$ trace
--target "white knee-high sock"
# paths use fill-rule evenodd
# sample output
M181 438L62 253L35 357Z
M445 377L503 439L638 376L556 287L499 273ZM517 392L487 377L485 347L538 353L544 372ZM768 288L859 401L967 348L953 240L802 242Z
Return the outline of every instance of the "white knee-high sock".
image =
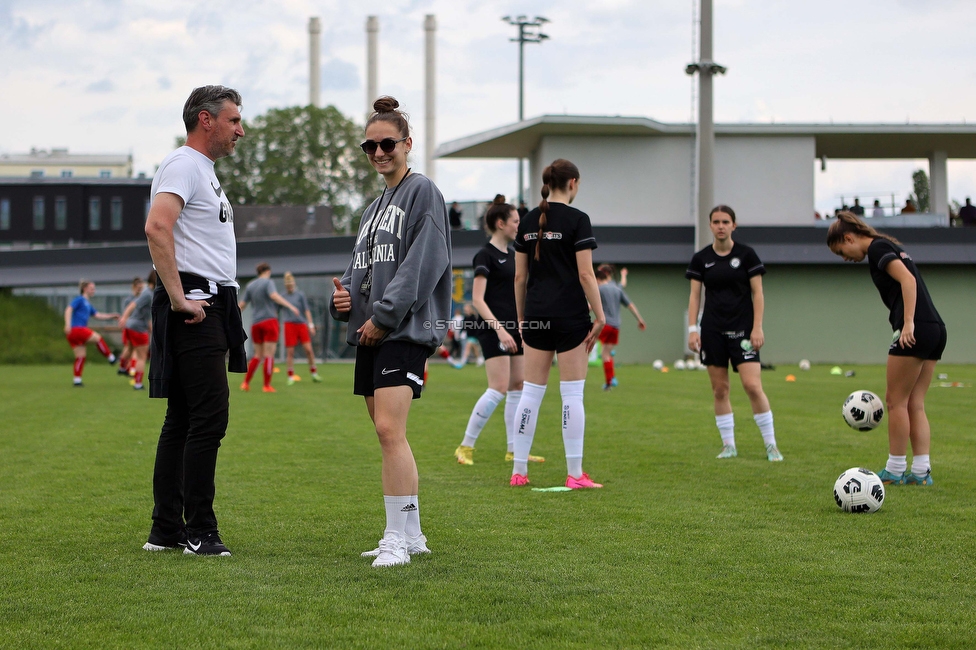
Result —
M560 382L560 391L562 399L562 430L568 473L572 478L578 478L582 476L582 466L585 426L585 413L583 398L585 380Z
M505 411L506 436L507 444L507 451L514 452L514 439L516 427L516 416L519 402L522 395L522 390L513 390L507 392L506 396Z
M776 443L773 420L773 415L771 410L763 413L754 414L754 419L760 430L765 445L773 444L775 447Z
M527 475L527 464L537 424L539 410L546 390L546 385L539 385L524 381L522 394L517 411L514 445L514 461L513 474Z
M386 527L384 535L395 534L405 538L406 536L405 530L409 512L416 509L416 505L411 502L412 496L392 496L384 495L384 499L387 521Z
M405 532L408 540L419 537L422 534L421 531L419 509L419 499L417 495L411 495L409 498L414 507L413 509L407 511L407 516L405 526Z
M464 446L474 447L477 439L479 435L496 408L505 397L501 392L488 388L479 399L472 411L469 419L462 444Z
M727 414L719 415L715 415L716 424L719 430L723 445L735 446L734 423L734 416L731 412Z

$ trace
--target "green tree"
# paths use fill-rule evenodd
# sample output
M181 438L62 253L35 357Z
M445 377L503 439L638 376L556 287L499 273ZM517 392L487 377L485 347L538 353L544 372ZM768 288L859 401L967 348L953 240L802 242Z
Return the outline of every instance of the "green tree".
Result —
M362 129L333 106L323 108L306 106L272 109L244 124L246 136L238 142L233 156L217 160L216 172L229 198L239 205L328 205L332 207L338 229L346 230L356 228L362 208L380 192L382 181L358 146L363 137Z
M929 212L930 196L929 180L925 171L921 169L914 171L912 176L914 191L913 199L916 207L919 212Z

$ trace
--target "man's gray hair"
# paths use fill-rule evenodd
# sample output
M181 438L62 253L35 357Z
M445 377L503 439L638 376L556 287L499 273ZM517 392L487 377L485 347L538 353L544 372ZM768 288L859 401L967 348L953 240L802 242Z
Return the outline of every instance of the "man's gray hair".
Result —
M199 113L204 110L217 118L226 101L230 100L239 108L243 103L240 95L236 90L218 85L209 85L194 89L191 93L185 104L183 112L183 119L188 134L196 128L199 121Z

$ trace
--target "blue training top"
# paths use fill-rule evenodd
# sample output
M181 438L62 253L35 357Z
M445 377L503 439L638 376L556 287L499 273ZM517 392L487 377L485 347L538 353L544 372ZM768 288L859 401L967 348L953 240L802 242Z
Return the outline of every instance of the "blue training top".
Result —
M82 295L78 295L71 303L72 312L71 321L71 327L87 327L90 318L98 313L88 300Z

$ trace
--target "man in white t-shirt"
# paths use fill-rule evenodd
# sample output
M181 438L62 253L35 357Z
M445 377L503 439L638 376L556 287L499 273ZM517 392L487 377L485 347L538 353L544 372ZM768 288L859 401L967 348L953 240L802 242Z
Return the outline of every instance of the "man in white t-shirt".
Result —
M230 352L230 371L242 372L246 369L243 351L244 333L237 301L237 260L232 207L214 172L214 160L232 154L237 139L244 136L240 114L241 97L237 91L221 86L205 86L193 90L184 107L183 117L187 132L186 144L164 158L151 185L152 202L145 229L158 280L153 298L152 315L153 328L150 376L150 397L167 397L168 405L157 448L153 482L154 505L152 530L144 547L147 551L180 550L187 554L229 556L230 552L221 540L213 508L215 468L218 448L227 428L229 395L225 357Z

